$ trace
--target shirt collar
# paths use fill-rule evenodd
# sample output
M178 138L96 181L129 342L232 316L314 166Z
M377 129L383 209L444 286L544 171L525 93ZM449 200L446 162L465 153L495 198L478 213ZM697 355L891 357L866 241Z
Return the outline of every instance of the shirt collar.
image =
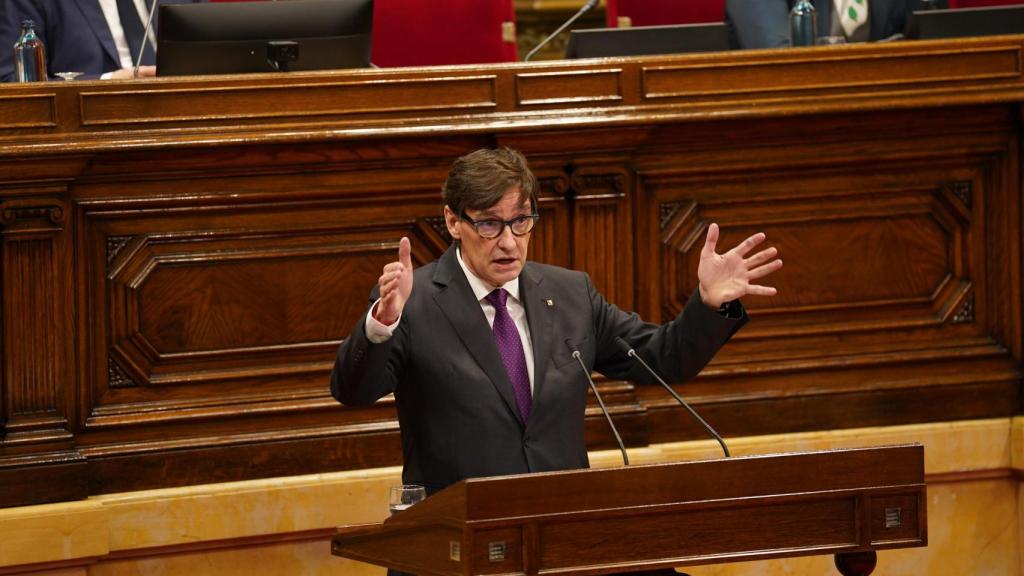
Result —
M456 246L456 253L458 262L466 277L474 294L478 301L483 300L493 289L485 282L474 274L467 266L461 256L461 249ZM499 287L505 289L511 297L518 301L521 301L519 297L519 284L518 277Z

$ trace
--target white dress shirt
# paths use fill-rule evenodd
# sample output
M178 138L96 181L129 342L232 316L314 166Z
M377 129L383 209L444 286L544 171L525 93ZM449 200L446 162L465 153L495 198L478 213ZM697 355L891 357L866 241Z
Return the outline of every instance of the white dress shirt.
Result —
M98 0L117 49L120 63L122 68L134 68L134 59L139 55L130 53L130 49L121 22L117 7L116 0ZM144 29L149 15L144 0L133 0ZM151 27L148 37L150 44L155 48L155 36L154 31Z
M516 327L522 342L529 379L532 393L534 385L534 358L532 348L532 341L526 316L526 312L520 298L519 282L518 277L501 286L510 294L505 306ZM492 328L495 316L495 309L485 298L493 289L488 284L476 276L466 265L461 256L461 252L457 247L456 252L458 261L480 305L489 324ZM401 320L401 315L392 325L384 325L375 319L371 313L366 315L365 332L370 341L377 344L387 341ZM371 312L375 308L380 299L371 306Z

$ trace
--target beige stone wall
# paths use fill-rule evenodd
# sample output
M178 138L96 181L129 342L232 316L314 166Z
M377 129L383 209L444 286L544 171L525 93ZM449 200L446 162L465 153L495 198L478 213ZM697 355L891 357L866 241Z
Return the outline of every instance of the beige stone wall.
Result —
M337 525L380 521L386 514L386 488L399 480L399 468L271 479L100 496L85 501L0 510L0 574L28 574L52 576L236 575L240 576L305 575L383 576L383 569L332 557L329 552L329 533ZM929 547L879 552L878 575L974 575L1024 576L1021 482L1016 478L1024 467L1024 418L1014 418L730 439L730 448L735 455L772 453L918 442L924 444L928 485ZM838 575L829 556L689 567L691 576ZM631 462L649 463L719 457L717 444L710 441L659 445L630 451ZM617 450L592 454L595 466L619 465Z

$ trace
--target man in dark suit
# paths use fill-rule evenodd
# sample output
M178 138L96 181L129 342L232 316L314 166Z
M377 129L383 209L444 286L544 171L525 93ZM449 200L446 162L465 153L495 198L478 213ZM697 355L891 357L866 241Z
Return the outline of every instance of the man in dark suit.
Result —
M145 26L146 3L134 0L0 0L0 81L13 81L15 72L12 47L20 35L20 24L23 19L33 19L37 34L44 43L47 53L47 69L50 75L60 72L80 72L83 78L130 78ZM155 76L152 39L144 54L143 65L139 70L139 76ZM189 3L206 0L161 0L162 2Z
M792 0L726 0L726 15L739 48L772 48L790 46L788 14ZM817 17L818 36L845 36L847 41L875 41L889 38L904 31L906 16L906 0L868 0L867 23L848 33L844 30L837 15L834 0L814 0Z
M401 431L404 462L403 483L424 485L430 494L464 478L582 468L589 466L583 424L589 382L571 354L578 349L586 366L609 377L645 382L651 379L614 344L620 336L670 381L694 377L747 318L737 298L749 294L772 295L775 289L750 283L782 266L773 247L746 257L765 237L759 233L723 255L714 253L719 229L711 224L699 267L700 287L677 318L658 327L607 303L584 273L526 261L528 244L537 216L536 180L518 151L480 150L456 160L443 189L444 219L454 243L438 260L413 271L408 238L401 238L398 261L387 264L371 296L372 304L340 348L331 379L332 394L345 405L369 405L390 392L395 394Z

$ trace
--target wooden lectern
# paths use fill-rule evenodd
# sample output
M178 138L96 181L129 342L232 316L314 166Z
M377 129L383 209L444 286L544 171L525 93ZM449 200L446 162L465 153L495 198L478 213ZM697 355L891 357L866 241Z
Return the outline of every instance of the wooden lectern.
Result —
M340 528L332 542L332 554L423 575L557 574L562 575L592 575L700 564L818 554L836 554L836 565L844 575L867 575L874 569L876 549L923 546L927 543L924 449L921 445L901 446L742 457L727 459L472 479L461 481L381 523Z

